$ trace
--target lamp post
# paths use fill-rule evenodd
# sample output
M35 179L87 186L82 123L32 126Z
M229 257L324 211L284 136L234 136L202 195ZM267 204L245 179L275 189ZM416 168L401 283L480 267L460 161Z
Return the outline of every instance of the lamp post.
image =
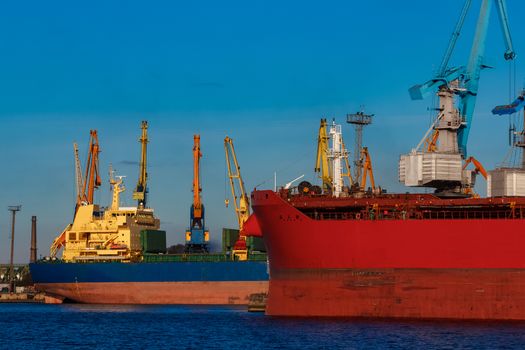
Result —
M21 210L21 206L19 205L17 206L9 206L8 209L12 214L12 222L11 239L10 260L9 283L9 293L13 293L15 291L14 272L14 244L15 228L15 224L16 212L20 211Z

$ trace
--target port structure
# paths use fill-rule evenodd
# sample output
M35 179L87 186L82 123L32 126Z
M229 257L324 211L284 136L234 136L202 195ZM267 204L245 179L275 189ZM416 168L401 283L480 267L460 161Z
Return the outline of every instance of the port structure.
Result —
M354 126L355 133L354 158L354 177L355 182L360 183L363 172L363 168L366 156L368 153L368 149L364 155L363 152L363 128L373 123L372 122L373 114L365 114L364 111L362 111L355 113L347 115L347 123L348 123Z
M511 146L509 155L517 149L521 151L521 161L519 165L513 164L499 167L488 172L487 187L487 193L493 196L525 196L525 89L514 101L509 104L496 106L492 111L492 114L502 116L513 115L523 110L523 125L524 129L516 131L515 127L510 128Z
M233 140L227 136L224 140L224 146L228 175L235 212L237 218L239 230L239 238L235 243L232 250L232 258L239 260L248 260L248 255L247 239L243 230L244 226L250 215L250 202L249 197L247 194L235 151ZM227 199L225 201L226 206L230 205Z
M185 240L185 253L208 253L209 232L205 226L205 209L202 202L201 193L202 190L200 180L200 159L202 156L200 145L200 135L194 135L193 158L193 196L193 202L190 209L190 223L189 227L186 231Z
M14 262L14 251L15 233L16 213L21 210L21 205L16 205L14 206L9 206L8 209L11 212L12 216L11 235L10 254L9 277L9 293L15 293L15 285Z
M464 190L470 180L469 173L465 173L461 162L468 157L467 144L478 92L481 70L488 67L483 64L485 45L492 4L495 4L503 33L506 50L504 54L505 61L513 60L516 56L514 51L510 33L505 0L482 0L473 41L469 58L466 66L449 67L449 63L472 1L466 0L436 75L423 84L418 84L408 89L411 99L420 100L431 94L435 93L438 97L439 103L434 121L419 144L408 154L401 156L399 164L399 180L407 186L416 187L427 187L434 188L436 195L443 197L460 197L465 195ZM421 147L426 142L426 148Z
M503 105L496 106L492 111L493 114L501 116L512 115L517 113L523 110L523 123L524 129L519 131L513 130L511 146L517 148L521 150L521 163L520 167L525 170L525 88L521 93L512 103Z
M148 191L147 186L147 180L148 176L147 169L147 146L149 142L148 135L148 121L141 121L141 127L142 133L139 139L141 146L141 152L139 176L138 180L137 185L133 194L133 199L137 201L137 208L145 208L147 205L147 195Z

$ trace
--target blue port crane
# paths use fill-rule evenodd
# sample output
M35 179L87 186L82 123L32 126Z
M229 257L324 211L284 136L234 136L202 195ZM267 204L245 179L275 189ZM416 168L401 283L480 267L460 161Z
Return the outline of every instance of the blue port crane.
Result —
M413 86L409 90L410 95L413 100L420 100L444 86L448 86L453 82L457 81L460 88L454 89L454 93L459 97L458 107L462 123L458 130L458 146L463 157L467 158L467 143L473 116L478 90L481 69L488 68L484 63L485 44L492 5L495 4L506 48L504 55L505 61L514 60L516 56L514 51L510 32L505 0L482 0L479 16L477 21L476 30L467 66L449 67L449 62L453 52L468 12L471 6L472 0L466 0L444 56L438 70L437 75L425 83Z

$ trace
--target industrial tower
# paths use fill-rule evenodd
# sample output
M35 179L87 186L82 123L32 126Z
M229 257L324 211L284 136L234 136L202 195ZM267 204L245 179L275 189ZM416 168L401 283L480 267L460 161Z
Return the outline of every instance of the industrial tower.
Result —
M362 111L356 113L347 115L347 123L352 124L355 130L354 163L354 176L353 178L356 183L360 183L361 179L364 162L362 155L362 148L363 131L364 127L371 124L372 120L373 114L366 114Z

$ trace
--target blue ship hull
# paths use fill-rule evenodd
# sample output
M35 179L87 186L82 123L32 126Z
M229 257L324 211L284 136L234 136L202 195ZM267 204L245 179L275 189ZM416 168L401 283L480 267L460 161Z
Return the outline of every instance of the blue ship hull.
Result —
M229 261L227 262L172 262L116 263L63 263L45 262L30 264L31 275L37 289L45 292L48 297L59 301L65 299L85 303L124 304L247 304L251 294L266 293L269 279L266 261Z

